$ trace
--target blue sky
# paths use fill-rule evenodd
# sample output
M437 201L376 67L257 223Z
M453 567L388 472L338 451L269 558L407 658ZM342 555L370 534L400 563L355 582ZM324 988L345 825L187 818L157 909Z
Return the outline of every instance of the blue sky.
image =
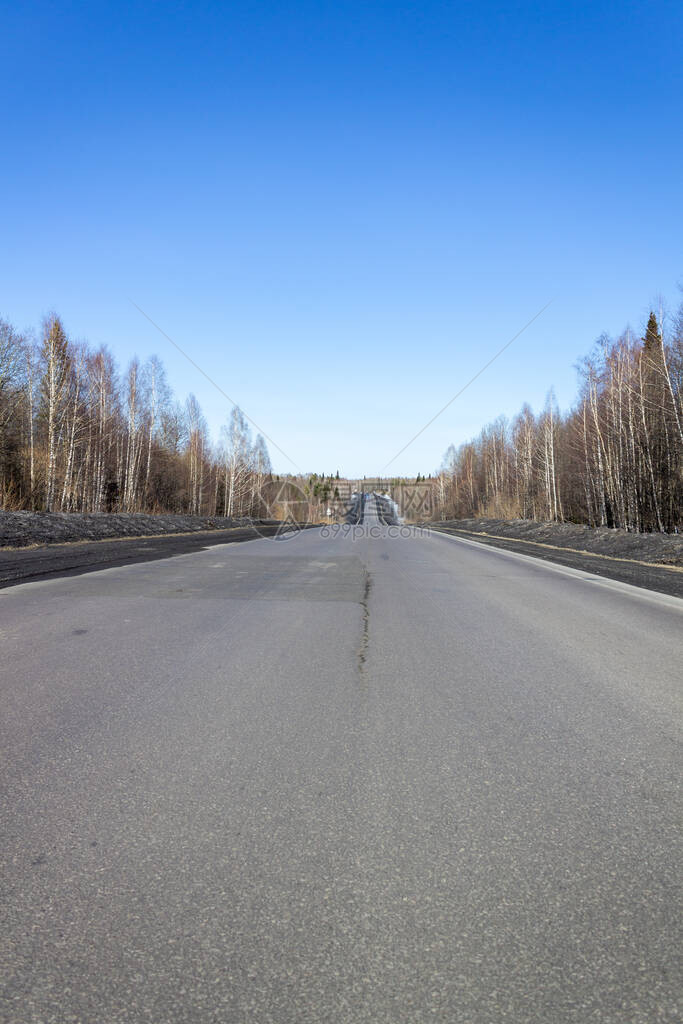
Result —
M229 411L225 401L130 304L133 299L305 470L374 475L467 380L551 298L552 306L390 467L393 473L433 471L449 443L462 442L499 414L513 415L525 399L539 409L552 385L563 408L575 397L575 364L602 331L616 334L629 322L638 330L660 294L673 310L683 275L683 70L683 6L679 3L340 2L294 3L27 3L2 6L0 33L0 93L2 100L0 314L24 328L56 309L72 336L110 345L122 367L132 354L161 356L177 395L197 394L215 438ZM274 450L274 466L283 473L295 467Z

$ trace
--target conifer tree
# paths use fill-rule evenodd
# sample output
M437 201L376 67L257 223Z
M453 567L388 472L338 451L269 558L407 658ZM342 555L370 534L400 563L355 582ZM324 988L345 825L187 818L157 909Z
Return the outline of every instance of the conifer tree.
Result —
M649 315L646 331L643 341L644 351L650 354L656 353L659 349L662 342L662 338L655 313L651 311Z

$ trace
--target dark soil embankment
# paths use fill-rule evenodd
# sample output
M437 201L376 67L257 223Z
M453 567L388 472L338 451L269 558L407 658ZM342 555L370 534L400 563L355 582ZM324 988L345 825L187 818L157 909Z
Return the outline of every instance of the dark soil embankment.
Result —
M52 513L21 511L16 512L0 511L0 548L99 540L129 537L154 536L213 530L223 530L252 525L250 520L224 517L205 517L185 515L165 515L88 513Z
M515 551L649 589L683 597L683 535L641 534L605 528L595 528L574 524L481 518L429 523L435 529L469 538L493 546Z

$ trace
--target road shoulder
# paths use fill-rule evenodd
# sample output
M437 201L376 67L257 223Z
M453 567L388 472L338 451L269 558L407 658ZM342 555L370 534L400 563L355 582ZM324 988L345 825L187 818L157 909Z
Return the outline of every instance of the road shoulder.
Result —
M605 555L530 541L490 535L432 523L429 528L437 533L477 544L511 552L612 580L675 597L683 599L683 569L677 566L657 565L636 560Z
M265 537L274 537L282 528L282 524L257 527L236 527L224 530L195 531L191 533L140 536L44 545L28 548L0 548L0 589L27 582L81 574L124 565L164 559L205 549L218 544L247 542Z

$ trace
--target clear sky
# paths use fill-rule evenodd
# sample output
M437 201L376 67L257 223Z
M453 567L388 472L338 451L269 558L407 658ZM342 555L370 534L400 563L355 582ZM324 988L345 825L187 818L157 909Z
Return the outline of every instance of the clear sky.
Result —
M122 366L132 354L161 356L177 395L197 394L215 438L229 410L226 402L130 304L136 302L305 470L374 475L493 354L552 298L552 306L391 466L391 473L426 473L437 467L449 442L462 442L499 414L513 415L525 399L538 409L553 384L561 407L571 404L576 384L574 365L601 332L618 333L629 322L638 330L660 294L675 309L683 276L683 5L678 2L374 2L267 2L45 3L29 1L1 6L0 313L20 327L36 325L47 310L59 311L71 336L109 345ZM271 448L277 470L295 468Z

